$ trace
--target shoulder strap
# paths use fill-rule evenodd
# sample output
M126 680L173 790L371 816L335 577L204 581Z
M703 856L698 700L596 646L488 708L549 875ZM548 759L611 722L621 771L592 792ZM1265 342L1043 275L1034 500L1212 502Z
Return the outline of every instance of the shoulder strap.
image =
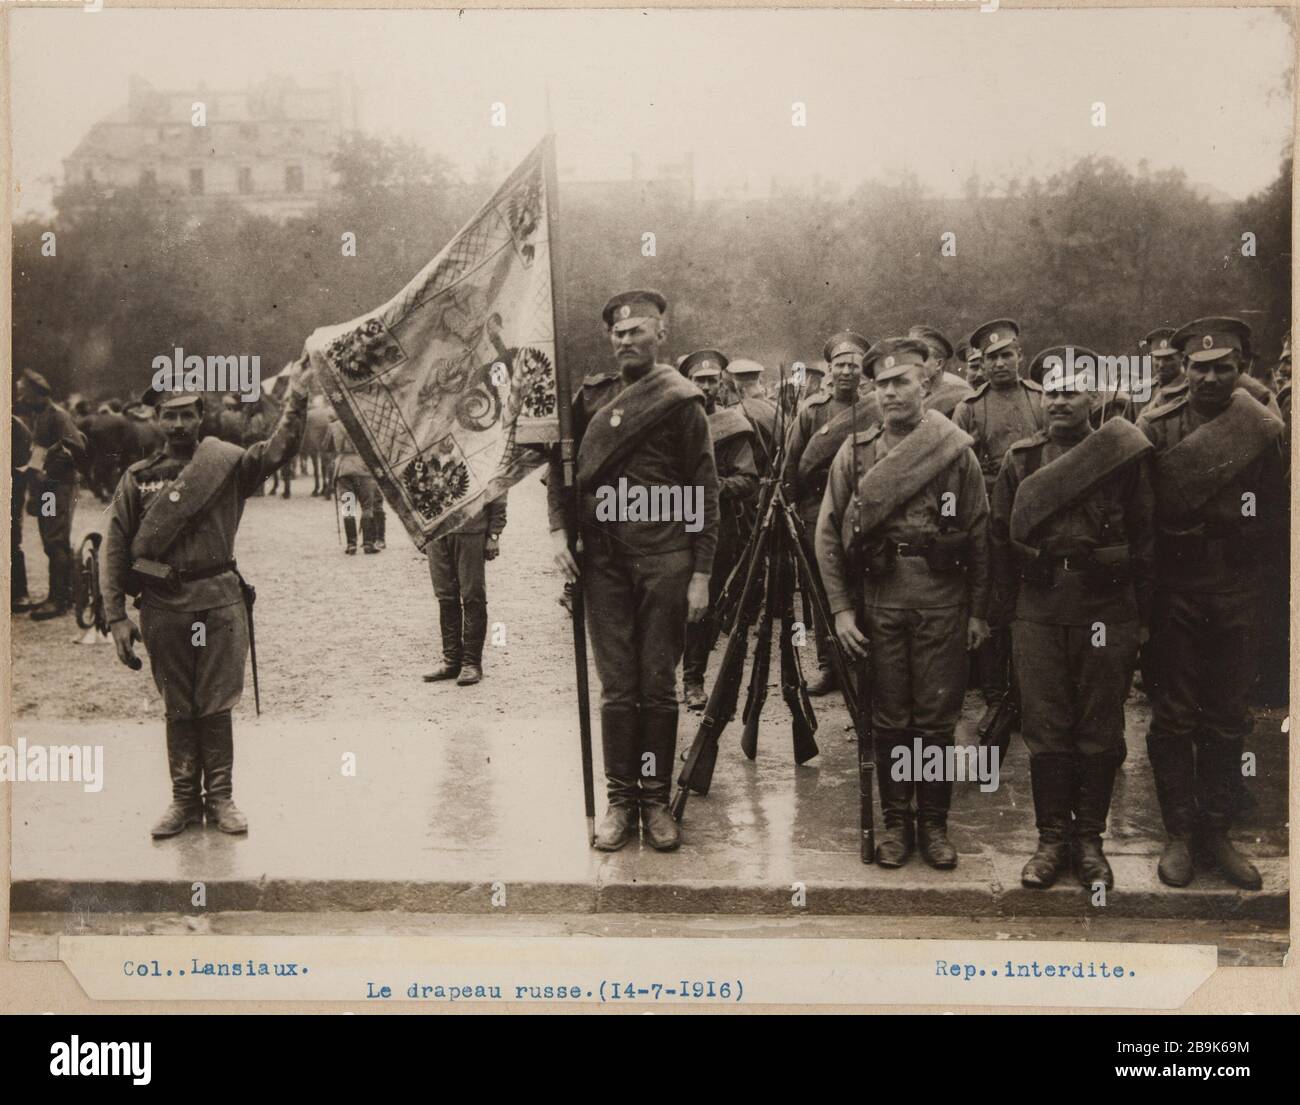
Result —
M162 493L158 494L144 514L131 544L132 557L160 560L189 525L204 514L235 470L245 450L209 436L200 441L191 460Z

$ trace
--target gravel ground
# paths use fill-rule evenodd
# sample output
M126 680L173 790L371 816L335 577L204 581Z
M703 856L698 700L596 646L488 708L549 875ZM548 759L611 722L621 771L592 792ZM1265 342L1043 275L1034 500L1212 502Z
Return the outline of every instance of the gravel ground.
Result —
M296 480L294 498L250 497L234 550L244 576L257 588L256 627L263 712L297 719L363 717L376 707L414 717L427 710L435 689L419 677L433 665L438 638L436 608L426 563L389 510L387 550L375 556L344 556L330 501L309 497L310 481ZM572 648L566 613L557 603L562 579L550 563L544 488L535 472L512 491L500 558L488 565L489 626L484 685L466 692L464 702L484 715L541 712L571 704L574 696ZM13 709L15 717L42 719L160 719L162 704L146 668L137 674L120 665L110 644L84 645L72 616L38 624L24 616L11 618ZM44 597L47 566L33 518L27 518L23 542L33 597ZM106 508L83 490L74 520L74 550L86 533L106 530ZM253 712L252 680L249 674L239 714ZM506 643L493 644L494 630Z

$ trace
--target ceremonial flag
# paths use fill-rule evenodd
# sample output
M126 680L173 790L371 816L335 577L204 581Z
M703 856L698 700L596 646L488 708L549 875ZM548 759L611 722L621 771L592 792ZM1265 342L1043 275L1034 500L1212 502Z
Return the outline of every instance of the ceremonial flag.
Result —
M549 144L544 140L526 157L497 192L435 258L393 300L346 324L317 329L306 345L318 379L357 448L418 547L465 524L546 458L541 450L524 447L557 440L554 315L547 191Z

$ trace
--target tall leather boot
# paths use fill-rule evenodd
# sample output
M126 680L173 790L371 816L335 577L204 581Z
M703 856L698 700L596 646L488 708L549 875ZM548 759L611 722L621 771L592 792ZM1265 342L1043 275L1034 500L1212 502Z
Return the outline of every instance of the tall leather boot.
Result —
M46 599L30 611L30 618L37 621L48 620L66 615L70 606L71 572L71 550L59 548L49 553L49 591Z
M1158 863L1157 873L1161 881L1170 886L1182 887L1191 883L1195 874L1195 865L1192 849L1192 837L1199 820L1196 796L1196 774L1192 741L1161 734L1154 723L1147 736L1148 753L1163 821L1169 838Z
M906 731L878 730L875 735L875 748L876 774L884 827L877 840L875 858L880 867L897 868L903 866L913 853L915 846L915 832L911 801L915 784L911 779L895 780L892 773L895 762L891 754L894 746L909 744L909 735Z
M593 846L601 851L618 851L637 833L639 800L637 749L638 737L637 711L610 707L601 707L601 733L608 805L607 811L596 831Z
M462 686L477 684L482 678L482 658L487 629L487 609L485 600L466 600L464 604L463 653L461 670L457 680L457 685Z
M650 753L653 757L653 773L647 777L643 770L639 773L641 823L645 839L656 851L673 851L681 844L680 829L669 808L673 766L676 751L678 714L676 710L642 710L639 716L640 754Z
M208 824L230 834L245 833L248 828L247 820L233 801L233 729L230 711L223 711L197 720L202 760L205 792L205 811Z
M166 743L172 790L172 802L150 830L153 838L164 838L180 834L189 824L201 824L203 819L201 796L201 775L202 767L197 722L182 719L166 721Z
M926 863L939 870L949 870L956 867L958 860L957 852L947 837L947 818L950 807L953 784L951 780L937 781L922 781L917 781L917 827L918 849Z
M346 541L345 554L350 555L355 555L357 550L357 527L356 518L350 514L343 518L343 524Z
M1108 890L1114 886L1113 873L1102 849L1102 835L1106 829L1116 773L1123 758L1121 753L1079 756L1073 805L1075 838L1074 855L1077 874L1081 884L1090 890L1099 881Z
M1040 753L1030 758L1031 783L1039 841L1036 851L1023 868L1021 878L1022 885L1028 888L1044 889L1053 885L1068 862L1072 829L1072 807L1076 785L1077 762L1072 753Z
M368 516L363 513L361 520L361 535L364 554L373 554L378 551L375 546L375 528L373 515Z
M456 678L461 672L463 648L462 635L462 608L459 598L447 600L439 599L439 615L442 656L442 663L422 677L425 682L443 681Z
M377 503L375 515L375 529L374 542L376 549L383 551L386 547L386 515L381 500Z
M1252 891L1262 889L1262 879L1257 868L1235 848L1228 835L1235 795L1235 785L1241 770L1242 741L1208 737L1197 737L1197 781L1202 816L1200 842L1204 855L1211 860L1228 881L1241 888Z

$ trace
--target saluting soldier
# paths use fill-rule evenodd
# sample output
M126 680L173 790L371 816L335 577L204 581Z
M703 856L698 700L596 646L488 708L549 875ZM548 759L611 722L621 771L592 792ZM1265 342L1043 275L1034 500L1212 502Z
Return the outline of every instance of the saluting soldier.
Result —
M816 532L818 564L840 642L850 655L860 657L869 643L876 772L884 821L875 860L886 868L904 865L918 842L924 861L939 869L955 868L958 855L946 836L953 779L924 780L918 763L906 770L917 736L925 749L951 747L967 681L968 649L977 647L988 633L986 616L989 593L988 501L970 436L936 411L923 411L928 350L924 343L906 337L879 342L867 356L865 370L874 375L884 423L861 431L846 441L833 460ZM854 596L864 586L865 627L856 625ZM914 793L917 807L914 825L911 805Z
M663 317L668 302L655 291L633 291L611 297L602 313L618 370L586 377L573 409L582 548L581 583L591 614L588 625L601 686L601 731L609 807L593 842L599 850L618 850L637 832L638 810L647 841L657 850L674 850L680 843L679 829L668 808L677 733L676 669L682 657L686 624L705 616L718 531L718 485L702 392L671 367L657 362L666 334ZM701 507L696 519L608 520L599 505L609 497L601 490L621 486L652 491L677 488ZM568 579L578 580L579 567L564 530L563 475L559 456L553 456L547 487L554 560Z
M1022 377L1024 362L1018 325L1012 319L997 319L982 325L971 334L971 346L978 350L985 380L971 396L956 405L953 422L974 439L974 451L984 476L986 491L990 497L1006 451L1014 443L1044 428L1040 385ZM986 702L994 706L1006 691L1010 651L1009 627L997 622L997 612L1007 608L995 592L992 602L994 617L990 637L977 657L979 680Z
M304 429L309 370L305 356L291 368L288 402L271 437L246 449L211 436L198 440L204 401L196 394L147 391L144 401L157 406L166 444L162 450L127 467L115 493L104 549L103 600L119 660L135 668L134 641L143 640L165 711L167 749L173 801L151 830L153 837L170 837L205 819L226 834L247 832L247 819L233 801L233 732L231 712L242 696L250 629L242 581L232 551L246 500L275 469L296 453ZM126 612L126 596L138 595L139 628Z
M760 473L768 474L777 451L776 430L777 407L775 403L764 394L762 382L765 369L758 361L737 358L728 362L726 372L731 381L736 397L736 403L754 428L758 448L756 457Z
M1169 838L1158 865L1159 878L1170 886L1185 886L1193 880L1197 863L1209 859L1232 883L1249 890L1262 886L1258 870L1230 843L1228 832L1245 736L1251 729L1248 698L1256 673L1263 622L1261 605L1270 572L1285 571L1289 527L1280 418L1236 384L1250 360L1250 327L1237 318L1209 317L1186 324L1173 335L1170 344L1182 354L1188 389L1181 397L1143 414L1137 425L1154 444L1158 560L1148 685L1154 709L1147 742L1162 814Z
M823 354L832 374L832 388L809 398L799 410L787 437L786 488L811 543L814 538L830 465L843 442L856 429L861 431L881 422L880 407L874 396L864 400L857 395L865 357L872 342L857 332L845 330L834 335L825 343ZM829 653L816 624L810 601L804 617L816 643L819 673L807 688L809 695L827 695L836 689Z
M973 394L974 390L961 376L947 370L955 354L952 345L941 331L926 325L917 325L910 328L908 336L922 341L930 351L926 366L927 378L927 392L924 402L924 410L934 409L951 419L957 404Z
M28 511L35 514L44 551L48 559L48 592L45 600L30 610L30 618L39 621L60 617L70 610L73 566L71 534L78 489L77 473L88 463L87 440L66 410L51 400L51 386L40 373L28 369L18 378L17 391L18 412L30 430L32 447L26 475L29 499Z
M1049 888L1072 859L1081 884L1113 886L1113 874L1102 848L1116 773L1126 754L1124 704L1139 645L1150 622L1149 578L1154 551L1154 496L1149 471L1152 446L1131 422L1113 418L1094 431L1091 420L1096 380L1085 363L1098 364L1094 351L1074 346L1074 363L1083 370L1072 380L1062 378L1066 347L1055 347L1040 354L1048 363L1043 399L1047 428L1010 446L993 493L991 536L996 591L1006 606L999 621L1011 621L1015 664L1022 696L1022 733L1028 749L1039 844L1021 874L1024 886Z
M723 407L717 403L723 369L728 365L727 358L717 350L706 349L689 353L681 368L703 393L718 482L719 512L718 540L710 578L709 603L714 612L727 576L739 558L754 520L754 503L758 487L758 474L754 453L755 431L739 406ZM683 659L683 696L689 710L702 710L708 702L703 685L708 656L707 619L687 625Z

